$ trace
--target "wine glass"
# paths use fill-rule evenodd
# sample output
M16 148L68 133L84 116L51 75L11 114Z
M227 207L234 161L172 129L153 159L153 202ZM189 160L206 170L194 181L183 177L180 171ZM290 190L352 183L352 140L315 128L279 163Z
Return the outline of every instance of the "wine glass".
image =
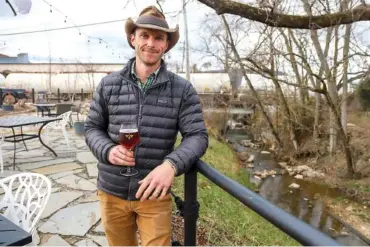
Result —
M125 122L121 124L121 125L119 133L119 144L121 145L130 151L137 145L139 141L139 137L138 128L136 122ZM138 170L129 166L120 171L121 176L133 176L139 174Z

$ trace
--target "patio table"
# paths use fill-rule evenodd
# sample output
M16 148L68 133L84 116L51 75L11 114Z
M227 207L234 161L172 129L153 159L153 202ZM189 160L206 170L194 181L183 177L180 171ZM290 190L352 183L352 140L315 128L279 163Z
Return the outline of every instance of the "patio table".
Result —
M32 235L24 230L20 227L12 222L4 216L0 214L0 246L23 246L28 244L32 242Z
M61 120L61 118L44 117L28 116L12 116L14 117L0 118L0 128L8 128L12 129L12 135L7 136L3 137L5 142L10 142L14 143L13 169L15 169L16 145L17 142L23 142L27 152L28 150L25 141L28 140L38 138L42 145L52 152L57 158L57 156L53 149L52 149L43 142L41 138L41 132L44 126L49 123L55 121ZM23 134L23 127L29 125L36 125L38 124L42 124L39 129L37 134ZM21 134L15 134L14 128L20 127Z

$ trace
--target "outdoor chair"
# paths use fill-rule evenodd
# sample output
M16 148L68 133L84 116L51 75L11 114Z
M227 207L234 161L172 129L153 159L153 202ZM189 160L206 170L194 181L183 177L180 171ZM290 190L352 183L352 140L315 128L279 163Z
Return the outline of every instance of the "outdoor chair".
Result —
M51 182L46 176L36 173L20 173L6 177L0 180L0 185L4 192L1 198L0 205L0 211L2 215L26 231L33 235L36 233L36 226L49 200L51 192Z
M56 107L56 112L48 114L50 115L48 116L60 116L60 115L65 113L72 110L71 109L72 104L68 103L64 104L63 103L61 104L57 104Z
M72 105L71 108L71 112L72 112L71 114L70 123L73 124L73 115L76 115L77 119L78 122L79 120L79 116L82 105L82 103L80 103L76 105Z
M4 162L3 164L2 150L2 146L4 142L4 136L0 135L0 159L1 173L3 173L3 168Z
M46 141L49 145L49 131L52 130L61 130L65 139L66 145L70 148L68 135L66 130L66 126L69 122L71 113L71 111L68 111L58 116L58 118L62 118L62 119L58 121L54 121L47 124L44 128L46 131Z

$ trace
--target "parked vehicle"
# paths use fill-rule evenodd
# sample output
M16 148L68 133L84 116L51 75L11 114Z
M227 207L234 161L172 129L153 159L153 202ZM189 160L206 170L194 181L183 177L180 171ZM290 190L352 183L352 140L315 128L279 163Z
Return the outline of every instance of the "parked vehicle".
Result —
M22 89L18 89L2 88L1 86L2 95L0 95L1 99L2 98L3 103L4 102L6 97L10 98L9 99L13 104L17 102L18 100L22 99L26 99L30 98L27 96L29 95L27 91L28 90Z

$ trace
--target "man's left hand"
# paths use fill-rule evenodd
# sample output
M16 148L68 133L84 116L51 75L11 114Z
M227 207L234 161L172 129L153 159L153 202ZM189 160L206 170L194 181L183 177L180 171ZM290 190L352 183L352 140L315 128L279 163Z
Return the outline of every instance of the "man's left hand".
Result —
M159 199L163 199L166 195L169 189L173 183L175 175L174 171L170 164L166 161L157 167L146 176L143 180L139 181L140 186L136 194L136 198L142 201L149 199L150 200Z

